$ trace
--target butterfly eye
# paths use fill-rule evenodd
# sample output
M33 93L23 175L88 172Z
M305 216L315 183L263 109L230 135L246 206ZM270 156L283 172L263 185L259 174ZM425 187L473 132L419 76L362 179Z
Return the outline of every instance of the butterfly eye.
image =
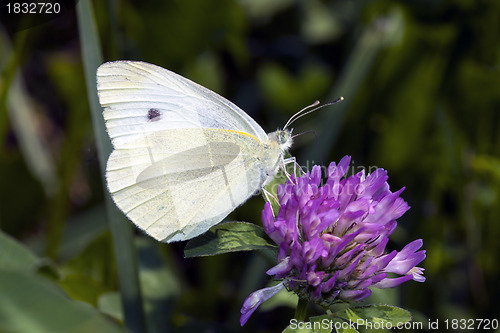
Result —
M288 134L286 131L280 131L279 134L279 143L282 144L286 143L288 140L289 135Z

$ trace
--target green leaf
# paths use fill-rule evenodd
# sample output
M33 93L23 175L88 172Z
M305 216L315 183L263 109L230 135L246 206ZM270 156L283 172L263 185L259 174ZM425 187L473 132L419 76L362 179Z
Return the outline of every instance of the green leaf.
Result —
M0 231L0 269L11 270L21 270L28 271L36 269L36 265L40 260L28 249L23 245L13 238L4 233Z
M73 300L79 300L93 305L96 305L100 294L104 292L103 287L99 282L95 280L91 277L87 275L81 274L73 274L69 275L65 275L63 279L57 282Z
M386 305L366 305L368 306L350 307L335 313L335 315L343 319L353 321L362 325L365 323L383 323L387 324L389 323L394 327L410 321L412 317L409 311L394 306Z
M126 332L120 326L104 316L88 304L71 300L56 284L42 277L34 275L28 275L22 272L0 270L0 332L72 333L89 332L97 333L101 332L111 333Z
M186 258L202 256L208 256L231 252L245 251L274 248L277 246L269 242L263 228L254 224L245 222L228 222L214 226L207 232L189 241L186 246L184 254Z

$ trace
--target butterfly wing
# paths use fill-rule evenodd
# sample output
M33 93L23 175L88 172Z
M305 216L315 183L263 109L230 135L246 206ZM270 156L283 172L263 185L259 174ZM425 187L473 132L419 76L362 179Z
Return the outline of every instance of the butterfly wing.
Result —
M272 151L253 136L244 133L228 130L189 128L175 129L150 133L129 141L113 151L108 161L107 170L108 187L116 204L135 224L157 240L168 242L185 240L199 235L218 223L256 191L260 188L267 175L269 156L277 161L279 156L279 150Z
M212 128L233 130L250 134L264 143L267 139L267 135L257 123L243 111L231 102L211 91L179 75L158 66L143 62L131 61L118 61L102 64L97 71L97 85L100 102L104 109L103 115L105 119L108 132L115 147L119 147L121 143L149 133L171 129L186 128Z
M281 153L276 146L267 144L268 136L256 122L234 104L205 88L168 70L143 62L120 61L102 64L97 71L97 85L107 129L115 149L110 156L107 166L107 180L109 189L116 204L134 223L156 239L169 242L189 239L203 232L220 221L261 187L270 170L274 170Z

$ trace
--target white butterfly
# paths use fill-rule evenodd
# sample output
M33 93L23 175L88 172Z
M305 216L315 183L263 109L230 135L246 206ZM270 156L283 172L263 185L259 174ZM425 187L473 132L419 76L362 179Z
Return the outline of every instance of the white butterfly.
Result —
M273 179L280 165L284 163L283 154L292 144L291 131L284 129L268 134L250 117L234 104L215 93L177 74L157 66L143 62L129 61L117 61L103 64L97 69L97 85L100 102L104 109L103 114L114 149L108 160L106 174L108 188L116 204L135 224L157 240L167 242L187 240L201 234L219 222L261 188Z

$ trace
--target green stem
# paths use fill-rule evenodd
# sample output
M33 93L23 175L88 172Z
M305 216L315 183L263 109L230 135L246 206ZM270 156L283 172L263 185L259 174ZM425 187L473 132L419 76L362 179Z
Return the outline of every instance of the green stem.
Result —
M113 203L108 193L105 199L117 270L125 326L128 332L137 333L147 332L147 329L139 278L138 258L134 242L133 230L130 224ZM96 86L96 70L103 61L98 32L93 9L93 0L79 0L76 9L79 32L83 65L85 72L87 90L92 120L101 170L106 170L106 161L112 149L111 143L106 133L102 110L99 104ZM104 172L100 172L103 179L102 184L105 184Z
M294 318L300 321L305 321L307 314L308 300L304 298L299 298L295 314Z

